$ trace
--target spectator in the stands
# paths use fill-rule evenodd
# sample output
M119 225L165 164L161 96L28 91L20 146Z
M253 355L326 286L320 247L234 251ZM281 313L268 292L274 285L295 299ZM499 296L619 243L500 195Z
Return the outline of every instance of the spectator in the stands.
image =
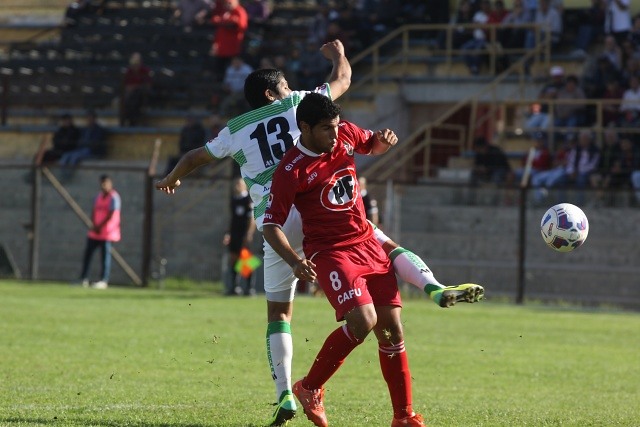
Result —
M498 33L498 38L501 44L504 49L524 49L526 36L529 29L517 26L530 23L529 16L523 5L523 0L514 0L512 9L504 18L501 23L501 28ZM504 65L508 66L516 56L520 54L511 54L507 52Z
M221 0L221 6L216 5L216 10L211 18L211 22L215 27L214 36L210 52L213 62L212 70L216 78L222 79L233 58L242 55L243 43L248 26L248 19L247 12L238 0Z
M508 176L511 172L511 168L507 157L504 151L499 147L493 144L489 143L485 137L477 137L474 141L474 163L472 171L474 182L485 183L502 184L506 182Z
M630 9L631 5L631 0L608 0L607 8L605 16L605 34L610 34L614 36L619 45L623 40L627 38L632 26L631 21L631 13Z
M565 170L565 174L561 179L561 183L573 183L577 189L583 189L589 186L590 180L590 176L596 171L600 158L600 151L595 143L593 133L589 130L581 130L578 135L578 144L569 151L567 159L567 164Z
M326 60L318 48L318 44L311 42L306 42L305 49L301 52L300 59L300 66L298 74L298 79L299 87L307 87L312 88L322 84L325 80L329 72Z
M640 58L632 57L627 60L625 67L622 71L621 76L622 85L626 87L630 86L630 80L632 76L640 76Z
M473 30L458 24L471 24L474 16L470 2L467 0L461 0L458 7L456 14L450 23L451 33L451 46L454 50L458 50L463 45L474 38ZM449 30L440 33L439 38L439 44L442 49L447 48L447 35Z
M358 179L360 190L360 195L362 199L364 206L367 219L371 222L377 227L381 227L380 213L377 200L370 194L367 188L367 179L361 175Z
M533 155L529 177L529 181L539 173L550 169L552 158L547 146L547 138L544 132L535 132L532 136L532 141ZM528 155L523 158L523 167L518 168L513 172L513 176L511 179L515 180L515 184L519 185L523 177Z
M564 128L575 128L584 125L585 121L585 108L584 101L586 97L583 91L579 85L578 78L574 75L569 75L565 80L565 84L558 92L556 98L557 101L554 112L554 126ZM564 130L566 137L572 137L573 131L569 130ZM572 103L563 103L560 101L572 101Z
M369 45L363 45L363 39L367 37L363 34L367 31L366 24L357 14L355 5L351 4L345 4L337 10L338 16L333 21L339 25L349 42L351 50L357 52L361 51ZM422 14L419 10L415 13ZM420 23L424 23L423 19Z
M621 50L622 54L622 69L623 73L628 69L630 61L640 60L640 50L635 47L633 43L630 39L627 39L622 42Z
M180 0L175 7L173 14L174 19L178 20L183 29L188 32L192 30L195 27L202 25L206 22L206 17L212 12L212 3L208 0Z
M623 112L618 123L618 127L625 129L633 129L640 130L640 115L636 111L628 110ZM628 136L634 143L640 145L640 134L636 132L631 132Z
M600 152L600 156L598 164L596 168L590 177L590 184L592 188L599 189L596 193L596 198L597 204L600 204L604 198L604 190L609 188L612 180L612 175L614 172L614 165L619 159L621 152L618 131L614 128L607 128L603 133L603 143Z
M604 103L603 108L602 125L608 126L611 124L617 124L620 119L620 102L624 93L619 81L615 79L611 79L606 84L606 88L601 98L606 101L616 101L618 102Z
M188 114L185 118L185 122L181 130L179 140L179 153L175 156L170 156L167 163L166 168L165 175L169 173L175 166L180 158L186 153L205 144L206 140L206 131L202 124L194 114Z
M320 45L322 41L326 39L327 31L327 27L334 16L334 12L327 2L320 2L317 8L317 11L314 15L308 27L307 41L316 45Z
M627 187L630 183L632 172L640 168L640 147L636 144L627 136L623 136L620 141L620 155L618 161L614 166L612 179L610 185L615 188L622 188Z
M71 114L65 113L60 118L60 122L59 126L54 133L51 140L52 146L37 155L36 162L38 164L48 164L56 162L61 159L63 155L76 149L80 135L80 131L75 125Z
M607 35L604 39L603 49L600 53L600 55L608 59L617 70L622 70L622 50L618 44L615 38L611 35Z
M485 29L479 28L473 29L473 37L461 46L463 53L465 62L471 74L475 75L479 74L481 64L483 56L479 52L485 50L487 39L487 34ZM489 15L491 12L491 2L488 0L482 0L480 9L476 11L472 19L473 24L487 24L489 19Z
M594 40L603 32L605 17L605 9L606 5L605 0L591 0L591 6L587 9L578 9L578 19L579 25L577 35L575 41L575 50L571 53L577 57L585 57Z
M125 71L123 79L123 92L120 111L120 126L135 126L139 124L142 114L144 108L147 104L149 95L151 91L152 79L152 70L143 63L142 55L138 52L134 52L131 56L129 61L129 65Z
M567 166L568 158L568 154L572 147L576 145L575 139L571 141L562 141L553 153L553 158L551 168L547 170L538 172L536 175L531 178L531 187L535 188L534 199L537 203L543 201L546 197L548 193L547 189L551 188L557 185L565 174L565 170Z
M400 20L401 7L402 3L400 0L378 0L369 2L370 7L367 7L367 24L370 29L369 33L371 34L373 38L372 42L384 36L394 29L398 27Z
M628 39L633 45L635 49L640 49L640 13L633 18L633 24L632 28L629 33L628 38Z
M333 21L328 24L325 40L320 44L328 43L334 40L340 40L343 44L346 56L348 56L352 53L351 48L351 41L349 36L347 32L343 30L343 29L337 21Z
M402 0L401 15L400 19L401 19L403 25L412 24L420 24L429 23L433 24L442 23L446 23L446 16L448 16L448 10L444 20L439 21L440 17L439 18L440 11L433 9L437 9L441 6L433 3L444 3L440 0L427 2L423 0Z
M94 159L103 158L106 154L106 143L107 131L97 120L97 113L93 110L87 111L87 122L85 127L81 128L76 149L64 153L58 162L64 166L74 166L83 160L88 159Z
M300 64L299 60L300 52L294 45L291 49L289 58L283 54L279 54L273 57L274 68L283 72L287 81L289 87L295 88L301 87L298 82L297 76L299 71Z
M629 80L629 87L624 92L620 109L624 113L628 112L632 112L637 117L640 113L640 77L637 75L632 75Z
M551 0L539 0L538 8L537 8L533 22L533 23L541 25L541 32L540 36L544 42L544 40L550 40L553 48L557 47L561 41L563 30L562 16L561 15L557 8L551 5ZM534 48L536 45L536 34L534 30L530 30L527 34L525 42L525 46L528 48Z
M551 66L549 74L550 76L550 81L542 87L538 94L538 101L531 106L531 113L527 119L525 125L525 129L538 130L543 130L548 128L550 123L549 110L550 112L550 106L548 101L556 99L559 91L564 87L564 69L560 66Z
M592 66L591 64L586 67L583 77L583 85L585 92L589 98L601 98L606 88L606 83L611 80L615 80L622 81L622 75L605 56L597 56L592 62Z
M258 26L262 26L267 23L270 16L272 12L270 3L266 0L248 0L244 5L245 10L246 10L249 22L249 25L253 27Z
M493 24L499 24L503 22L506 17L510 12L506 8L503 0L495 0L493 8L490 12L489 15L488 23Z
M233 58L230 64L226 70L223 82L223 91L222 100L220 104L220 114L226 117L232 117L240 114L249 109L244 96L244 81L253 70L241 57L238 56Z

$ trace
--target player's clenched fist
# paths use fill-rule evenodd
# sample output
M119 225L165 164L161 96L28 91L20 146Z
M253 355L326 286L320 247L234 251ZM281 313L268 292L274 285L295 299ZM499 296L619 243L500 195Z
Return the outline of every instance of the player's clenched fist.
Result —
M398 142L398 138L396 134L392 130L388 129L382 129L375 132L375 136L380 143L390 146L394 146Z

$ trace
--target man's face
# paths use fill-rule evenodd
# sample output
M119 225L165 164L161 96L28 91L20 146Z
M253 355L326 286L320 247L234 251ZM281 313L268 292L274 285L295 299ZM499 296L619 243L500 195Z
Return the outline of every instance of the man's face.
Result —
M312 128L308 128L302 140L306 148L316 153L329 153L333 151L337 144L338 125L340 118L336 117L337 118L324 120L319 123Z
M281 100L287 97L291 94L292 90L288 87L288 83L284 77L277 83L276 88L274 95L276 99L277 100Z
M105 180L101 182L101 190L106 193L108 193L113 188L112 181L109 179L105 179Z

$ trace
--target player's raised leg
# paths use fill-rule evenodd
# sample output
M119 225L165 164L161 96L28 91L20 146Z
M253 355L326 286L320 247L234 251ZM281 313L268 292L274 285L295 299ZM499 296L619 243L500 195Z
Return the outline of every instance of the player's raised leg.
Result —
M411 284L425 292L435 303L444 308L452 306L459 302L463 302L472 303L480 301L484 296L484 290L482 286L470 283L452 286L447 286L443 285L437 280L432 272L421 258L412 252L400 246L392 240L383 232L378 228L374 226L374 233L376 238L392 261L396 273L402 280Z

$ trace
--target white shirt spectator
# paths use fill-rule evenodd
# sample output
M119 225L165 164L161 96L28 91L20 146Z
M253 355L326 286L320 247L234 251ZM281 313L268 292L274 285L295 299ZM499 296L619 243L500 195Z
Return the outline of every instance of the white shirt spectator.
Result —
M244 90L244 83L249 74L253 71L252 67L245 63L239 58L234 58L230 66L226 70L224 80L225 85L231 93L242 93Z
M623 32L631 30L632 25L631 20L630 6L631 0L608 0L605 24L605 33L612 33Z
M624 92L621 105L620 110L624 112L627 111L634 111L640 114L640 79L634 75L630 80L630 87Z

